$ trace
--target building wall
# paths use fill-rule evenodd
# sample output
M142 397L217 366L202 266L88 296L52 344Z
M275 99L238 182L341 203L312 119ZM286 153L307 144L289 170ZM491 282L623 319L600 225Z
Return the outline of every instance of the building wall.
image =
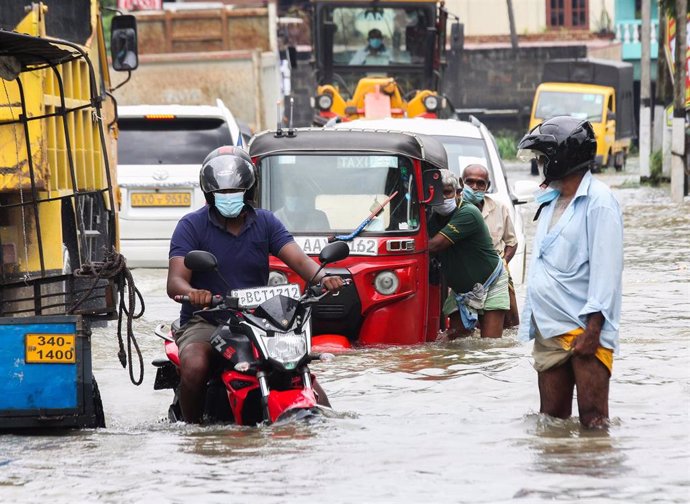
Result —
M507 0L447 0L446 5L450 12L460 17L461 21L465 26L465 34L469 36L488 35L510 35L507 4ZM546 32L546 0L512 0L515 19L516 31L519 35ZM590 16L589 14L590 31L598 31L604 27L601 20L606 20L606 12L612 29L615 16L615 0L589 0Z

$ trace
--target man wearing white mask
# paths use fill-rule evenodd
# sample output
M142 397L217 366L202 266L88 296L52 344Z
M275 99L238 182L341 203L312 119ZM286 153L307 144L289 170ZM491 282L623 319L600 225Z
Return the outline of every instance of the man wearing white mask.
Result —
M456 176L449 170L441 170L444 189L444 203L434 208L434 213L429 220L429 232L432 237L429 243L429 251L440 259L442 273L453 292L446 300L443 309L444 314L450 318L450 329L438 339L451 340L457 337L470 335L478 323L481 336L496 338L502 336L505 312L509 309L508 276L501 259L493 246L490 233L479 209L473 204L456 199L461 188Z

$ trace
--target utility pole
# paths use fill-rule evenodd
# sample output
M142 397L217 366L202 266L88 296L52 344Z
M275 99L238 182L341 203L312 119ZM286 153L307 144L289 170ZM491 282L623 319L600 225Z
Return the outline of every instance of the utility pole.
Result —
M687 38L687 20L688 0L676 0L676 21L675 54L674 99L674 111L672 137L671 193L672 199L676 202L682 202L686 193L685 182L686 178L685 169L686 162L685 141L685 114L686 80Z
M640 73L641 77L640 88L640 98L639 147L640 169L640 178L644 180L650 178L651 174L650 166L651 148L651 37L651 9L650 0L642 0L641 9L642 20L641 21L641 50Z
M515 22L514 12L513 7L512 0L506 0L507 4L509 20L510 35L511 41L511 45L513 52L516 52L518 48L518 39L516 31Z

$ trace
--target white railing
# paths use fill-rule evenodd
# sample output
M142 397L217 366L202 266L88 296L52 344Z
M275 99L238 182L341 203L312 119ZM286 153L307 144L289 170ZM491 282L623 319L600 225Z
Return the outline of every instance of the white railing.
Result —
M641 20L625 20L616 23L616 36L615 40L624 44L640 44L641 40ZM651 43L656 43L658 39L658 30L659 24L658 19L653 19L651 22Z

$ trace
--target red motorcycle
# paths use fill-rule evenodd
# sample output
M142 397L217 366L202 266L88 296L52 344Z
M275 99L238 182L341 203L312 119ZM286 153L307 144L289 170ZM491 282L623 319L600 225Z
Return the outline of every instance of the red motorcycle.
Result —
M312 308L326 295L319 286L309 288L300 296L299 285L289 285L232 290L226 296L214 296L211 308L197 312L218 323L218 328L213 335L211 343L216 353L215 369L207 386L204 419L211 422L233 422L239 425L252 425L270 423L290 417L310 416L320 411L313 385L315 379L308 368L312 361L332 359L332 354L311 354L311 322ZM154 333L165 341L166 358L153 361L157 371L153 389L173 389L175 395L168 412L170 421L183 421L178 398L179 374L179 356L173 335L180 325L176 320L168 334L160 324ZM192 271L217 271L217 259L212 253L197 250L187 253L184 265ZM319 257L321 266L344 259L349 255L349 248L344 242L336 242L324 248ZM186 296L180 296L178 301L187 301Z

